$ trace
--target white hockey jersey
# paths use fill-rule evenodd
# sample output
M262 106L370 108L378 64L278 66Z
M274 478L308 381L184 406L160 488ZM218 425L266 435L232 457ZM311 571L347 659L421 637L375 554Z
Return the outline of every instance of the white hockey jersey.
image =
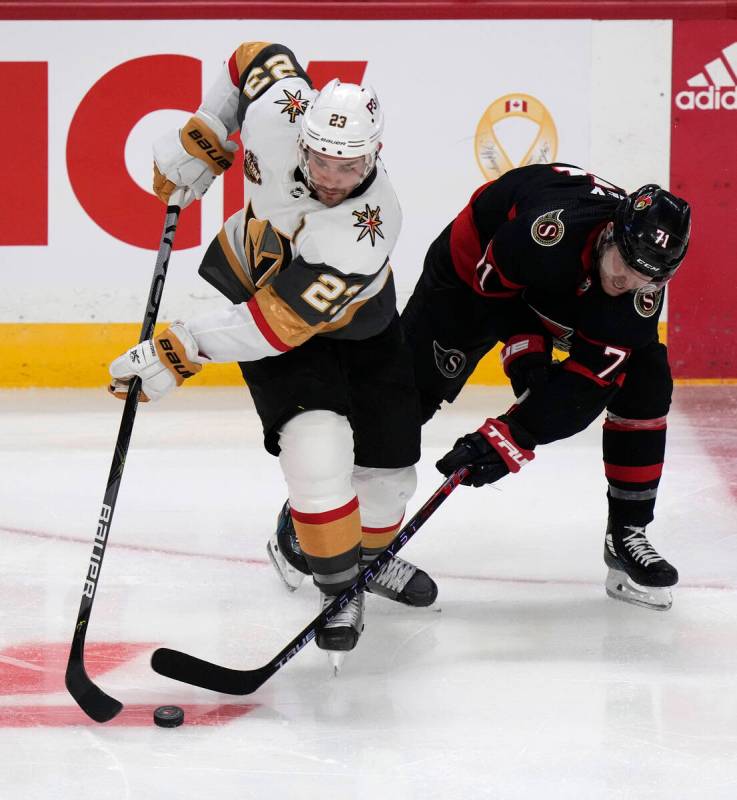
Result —
M233 302L233 308L187 322L203 354L211 361L250 360L286 352L315 335L355 339L367 338L381 332L396 313L396 297L389 258L401 228L401 208L382 164L377 158L376 169L338 206L325 207L312 193L299 169L297 143L302 115L317 92L289 49L277 44L247 43L236 49L200 108L220 117L230 134L239 129L244 150L245 196L243 209L229 218L203 258L199 273Z

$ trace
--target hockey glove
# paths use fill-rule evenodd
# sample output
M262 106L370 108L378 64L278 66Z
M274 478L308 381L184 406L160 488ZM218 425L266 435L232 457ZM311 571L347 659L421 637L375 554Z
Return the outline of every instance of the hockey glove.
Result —
M113 361L109 368L112 380L108 390L112 394L123 401L127 396L128 385L135 376L141 377L142 383L139 398L142 402L158 400L185 380L200 371L205 358L199 356L196 342L183 323L177 322L155 338L141 342Z
M517 335L510 337L500 354L502 366L506 375L510 380L515 396L519 398L528 389L532 391L541 387L548 379L552 365L552 345L546 338L538 334L530 335Z
M167 204L174 188L185 188L182 209L196 199L201 199L215 178L232 165L237 144L228 140L228 132L221 120L212 114L199 110L180 131L171 131L153 144L154 158L154 174L153 187L155 194Z
M437 470L447 476L462 466L467 466L470 470L469 476L463 480L463 484L478 487L495 482L511 472L516 472L534 458L533 448L535 444L531 436L518 426L514 424L514 435L511 430L512 422L503 416L498 419L490 418L475 432L466 435L457 440L453 448L436 463Z

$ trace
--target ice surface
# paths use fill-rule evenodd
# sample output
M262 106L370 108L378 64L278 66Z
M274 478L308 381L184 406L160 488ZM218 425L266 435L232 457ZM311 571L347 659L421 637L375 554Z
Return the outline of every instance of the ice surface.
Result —
M133 800L351 797L355 800L451 798L623 798L732 799L737 793L737 458L737 387L678 387L670 422L668 455L651 540L682 574L671 612L659 613L614 602L605 596L602 552L606 510L599 423L574 438L542 448L521 474L482 490L460 487L402 553L432 573L440 585L439 611L401 607L369 595L364 637L335 680L324 654L309 646L251 697L233 698L172 682L152 672L147 662L155 646L166 645L235 667L257 667L268 660L317 613L317 592L306 582L293 596L286 592L266 559L265 544L286 491L276 461L261 449L260 427L245 390L183 390L157 405L140 406L87 638L87 665L101 687L126 704L119 718L105 726L89 722L63 688L63 674L122 407L99 391L0 392L0 799ZM507 390L469 387L460 402L442 411L425 429L415 510L441 481L432 464L460 436L509 404ZM159 704L181 704L187 714L184 726L170 730L154 727L151 712Z

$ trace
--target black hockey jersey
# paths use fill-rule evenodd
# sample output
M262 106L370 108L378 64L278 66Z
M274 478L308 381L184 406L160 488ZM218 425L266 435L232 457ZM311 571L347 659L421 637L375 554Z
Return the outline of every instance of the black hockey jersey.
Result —
M514 413L539 442L551 441L584 429L602 409L613 391L625 381L628 360L634 351L657 341L663 290L646 290L612 297L603 292L595 265L597 242L602 231L613 218L616 205L626 194L623 190L573 165L556 164L521 167L480 188L451 225L449 236L450 254L456 274L478 294L497 304L505 324L498 334L506 341L517 336L541 335L569 354L545 391L525 400ZM510 324L509 304L524 305L525 313L512 314Z

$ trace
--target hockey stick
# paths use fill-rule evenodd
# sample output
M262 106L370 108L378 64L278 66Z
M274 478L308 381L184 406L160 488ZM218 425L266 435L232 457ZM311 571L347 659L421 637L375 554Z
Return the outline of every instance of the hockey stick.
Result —
M65 674L65 683L68 690L83 711L96 722L107 722L116 716L123 707L119 701L105 693L90 679L84 664L84 644L107 542L139 400L140 378L136 377L130 382L121 421L96 532ZM153 335L172 247L179 216L183 190L179 189L173 192L168 206L139 342L150 339Z
M399 532L389 545L359 575L355 583L343 592L284 647L281 651L262 667L250 670L238 670L225 667L199 659L185 653L165 648L158 648L152 655L151 664L155 672L170 678L217 692L235 695L244 695L253 693L311 641L322 626L328 622L335 614L364 590L367 584L413 536L459 484L470 473L466 467L462 467L449 476L439 488Z

